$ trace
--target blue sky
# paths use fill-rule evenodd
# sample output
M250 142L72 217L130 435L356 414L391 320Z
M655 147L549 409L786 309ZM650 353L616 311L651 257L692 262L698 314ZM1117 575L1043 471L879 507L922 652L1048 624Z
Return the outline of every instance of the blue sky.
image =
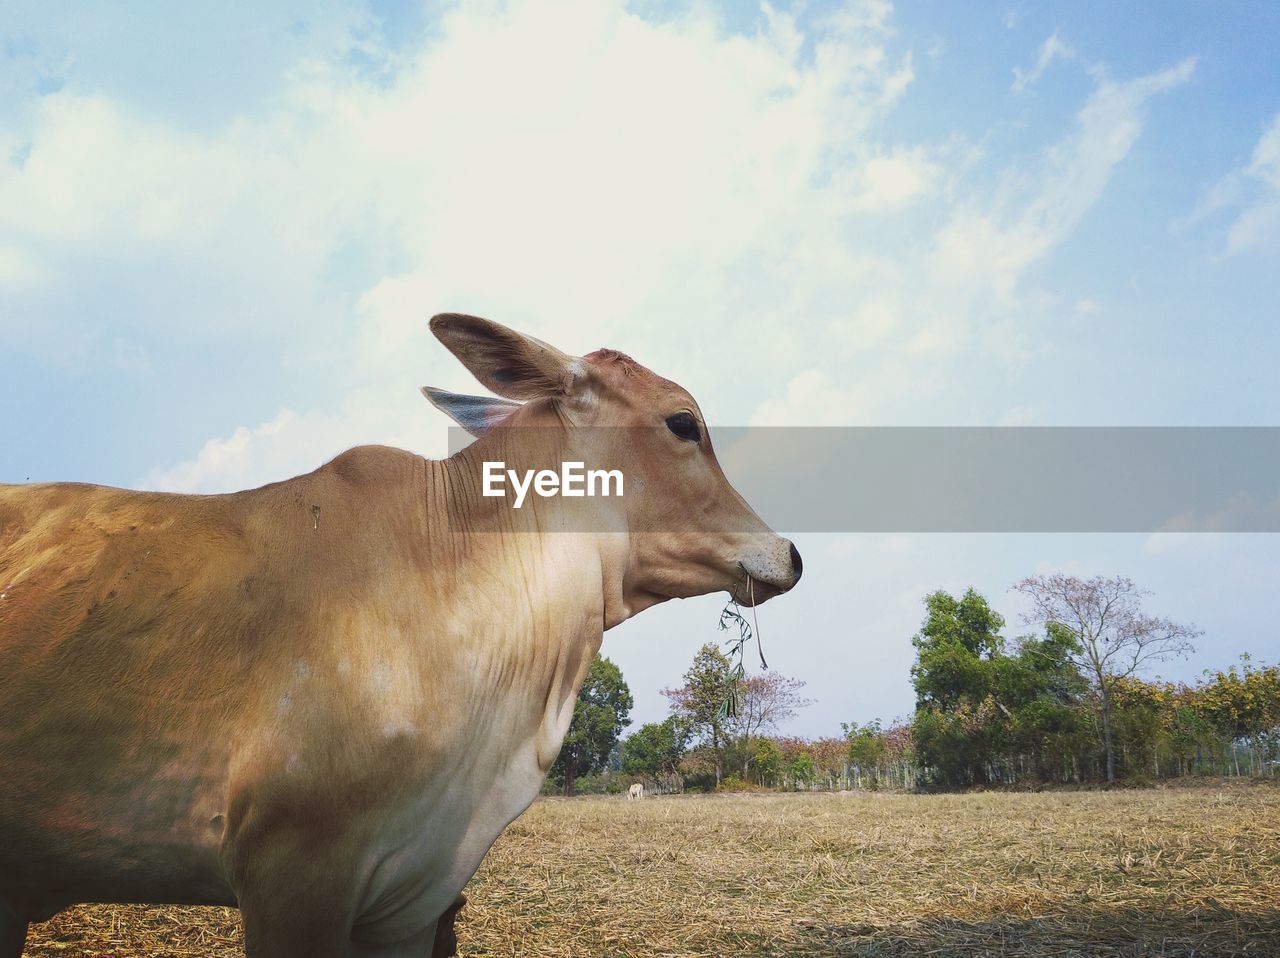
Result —
M0 482L64 479L190 491L228 491L308 470L351 444L386 441L432 455L445 448L445 421L417 396L422 383L473 391L466 373L426 335L425 318L447 308L489 315L578 353L613 345L690 388L712 421L733 425L1276 424L1280 230L1280 7L1269 3L810 4L616 3L225 3L200 11L144 3L18 3L0 13ZM770 664L807 680L817 703L792 725L798 733L835 732L840 721L908 712L910 644L926 590L976 585L1019 629L1009 583L1042 569L1128 575L1155 591L1150 607L1206 629L1198 656L1163 670L1184 677L1248 651L1274 660L1280 652L1271 617L1280 564L1271 536L829 536L807 536L805 587L761 611ZM717 598L656 609L609 635L605 647L631 680L641 721L662 716L659 686L673 683L699 643L716 639Z

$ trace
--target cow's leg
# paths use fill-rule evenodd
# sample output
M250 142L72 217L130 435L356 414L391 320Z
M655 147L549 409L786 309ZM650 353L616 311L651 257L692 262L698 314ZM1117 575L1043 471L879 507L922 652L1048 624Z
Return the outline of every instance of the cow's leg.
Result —
M441 916L437 921L431 958L453 958L457 953L457 940L455 930L455 922L459 913L466 903L466 898L465 894L459 894L453 903Z
M306 855L297 847L282 848L263 842L238 875L237 896L243 919L246 958L348 958L357 893L352 884L350 863L328 849L316 848Z
M391 942L373 942L363 939L351 941L350 958L433 958L433 940L436 924L432 923L421 931L409 938Z
M458 914L467 901L465 895L460 894L438 919L410 938L395 942L372 942L367 939L377 936L367 934L371 929L366 926L364 936L358 933L353 940L351 958L453 958L457 953L457 942L454 925Z
M26 938L28 926L27 918L19 913L7 899L0 895L0 958L21 958Z
M318 906L315 899L309 899L296 888L283 884L269 901L241 900L244 931L245 958L349 958L350 921L330 901Z

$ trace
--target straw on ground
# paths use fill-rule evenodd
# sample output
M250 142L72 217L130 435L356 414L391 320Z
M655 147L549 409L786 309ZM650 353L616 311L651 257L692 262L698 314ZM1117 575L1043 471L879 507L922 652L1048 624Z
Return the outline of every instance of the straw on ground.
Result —
M609 797L540 801L503 835L468 890L470 902L458 927L462 955L531 958L722 956L1187 956L1280 955L1280 789L1260 785L1141 791L957 795L835 794L661 797L637 803ZM239 956L239 923L233 909L78 907L33 930L28 955Z

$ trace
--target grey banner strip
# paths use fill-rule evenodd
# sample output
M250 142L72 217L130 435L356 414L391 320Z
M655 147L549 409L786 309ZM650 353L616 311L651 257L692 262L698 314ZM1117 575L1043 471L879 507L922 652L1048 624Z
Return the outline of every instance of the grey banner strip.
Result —
M1280 532L1280 427L833 427L743 428L721 427L710 430L723 471L760 516L778 530L790 532ZM577 448L598 451L600 461L641 476L663 470L662 444L644 430L581 430ZM646 449L644 463L628 463L627 449ZM458 448L466 434L452 429L451 448Z

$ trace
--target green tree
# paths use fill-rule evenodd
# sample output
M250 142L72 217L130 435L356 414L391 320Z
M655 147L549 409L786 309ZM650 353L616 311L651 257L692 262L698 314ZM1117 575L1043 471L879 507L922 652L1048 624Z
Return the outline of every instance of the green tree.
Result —
M919 707L935 706L946 711L964 700L980 698L988 692L989 676L982 662L1003 651L1004 641L999 632L1005 624L1003 617L990 608L985 598L970 587L959 600L941 589L925 597L926 617L912 643L917 651L917 661L911 672Z
M807 752L803 752L793 759L788 770L793 783L797 789L811 785L817 778L817 769L811 755Z
M731 679L732 666L728 658L715 644L707 643L698 650L681 686L662 690L662 694L669 699L673 713L686 722L692 738L710 749L715 773L715 783L718 788L723 776L724 748L727 743L726 719L722 711L726 690Z
M861 726L857 723L841 723L847 742L847 763L854 770L854 787L862 787L862 776L867 773L873 781L886 753L886 745L880 721L876 719Z
M1238 741L1246 743L1249 749L1250 766L1261 767L1275 760L1276 731L1280 728L1280 666L1255 667L1247 654L1241 656L1240 666L1231 666L1228 670L1206 673L1206 680L1197 691L1197 701L1201 714L1227 740L1233 766L1239 775Z
M578 694L572 719L560 752L550 773L562 782L565 796L574 796L576 778L604 768L624 728L630 724L629 713L634 704L632 696L619 668L608 658L597 655L590 667Z
M972 587L959 600L941 589L925 597L926 616L919 632L911 639L918 656L911 673L918 704L911 732L921 761L943 783L954 787L987 781L991 775L993 752L998 741L998 715L1008 709L996 700L997 676L993 660L1003 652L1004 640L1000 634L1004 621Z
M673 715L659 723L646 723L622 741L621 768L625 774L634 777L648 777L660 782L675 781L689 738L688 722L678 716Z
M1049 624L1043 637L1023 636L1010 646L1000 633L1005 621L971 588L960 599L940 591L925 597L926 618L914 640L918 658L911 673L917 694L917 708L911 731L920 762L937 782L954 787L993 781L1012 781L1021 776L1077 777L1079 767L1075 757L1085 732L1080 719L1080 702L1088 686L1074 661L1080 647L1073 633L1057 624Z
M770 738L762 736L754 736L744 746L750 753L749 764L754 773L757 784L764 786L776 786L782 772L782 753L777 744Z
M1043 637L1024 636L1017 639L1014 654L994 658L996 700L1008 708L1006 748L1018 756L1021 773L1044 780L1077 778L1078 767L1073 758L1089 742L1090 729L1080 706L1088 686L1071 659L1075 641L1070 633L1057 628L1049 628Z

